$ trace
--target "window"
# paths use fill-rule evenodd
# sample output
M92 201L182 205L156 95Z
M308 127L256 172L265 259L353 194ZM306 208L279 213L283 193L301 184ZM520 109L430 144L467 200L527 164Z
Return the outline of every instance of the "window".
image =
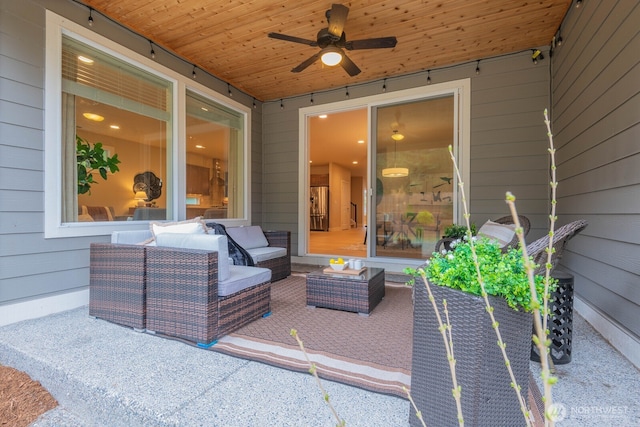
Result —
M62 37L62 124L61 147L63 182L61 196L62 222L164 219L171 216L164 182L170 174L171 154L172 83L67 36ZM117 170L111 170L107 163L100 172L99 159L118 158Z
M204 215L241 225L249 223L250 194L247 167L249 163L248 142L250 108L228 99L197 82L47 10L45 92L45 237L59 237L105 235L115 230L140 228L139 221L190 218ZM85 181L85 170L93 176Z
M186 151L186 188L187 198L198 198L200 202L198 207L187 207L187 218L202 216L207 219L242 218L244 211L244 120L240 113L217 103L191 90L187 90L186 101L186 132L187 136Z

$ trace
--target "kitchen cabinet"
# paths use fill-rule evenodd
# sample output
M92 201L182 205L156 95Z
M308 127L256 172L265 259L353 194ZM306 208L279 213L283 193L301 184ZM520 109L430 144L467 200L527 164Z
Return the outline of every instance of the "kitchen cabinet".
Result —
M186 190L186 194L191 194L210 195L209 168L205 167L187 164L186 171L187 171Z

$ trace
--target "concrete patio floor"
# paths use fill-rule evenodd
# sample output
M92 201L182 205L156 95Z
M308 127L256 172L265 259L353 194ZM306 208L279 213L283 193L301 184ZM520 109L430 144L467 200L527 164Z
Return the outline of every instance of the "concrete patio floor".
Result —
M0 327L0 362L26 372L45 386L59 402L59 407L47 413L34 423L35 427L99 426L335 426L336 422L325 405L313 377L205 350L115 325L89 316L87 306L63 313ZM556 366L559 382L554 388L554 402L563 405L565 417L557 426L640 426L640 372L608 344L577 314L574 318L573 359L569 364ZM408 426L409 401L399 398L370 392L333 382L322 381L340 416L351 426ZM538 363L531 362L534 377L539 375Z

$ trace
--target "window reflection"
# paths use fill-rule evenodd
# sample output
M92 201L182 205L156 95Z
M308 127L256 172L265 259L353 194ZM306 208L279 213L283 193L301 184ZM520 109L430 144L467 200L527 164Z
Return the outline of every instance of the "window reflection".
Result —
M186 148L186 206L187 218L201 216L207 219L242 218L244 214L244 122L243 115L192 91L187 91Z
M432 252L445 227L453 222L454 202L454 191L453 168L447 146L454 144L454 96L446 96L377 108L376 143L376 255L403 258L424 258Z

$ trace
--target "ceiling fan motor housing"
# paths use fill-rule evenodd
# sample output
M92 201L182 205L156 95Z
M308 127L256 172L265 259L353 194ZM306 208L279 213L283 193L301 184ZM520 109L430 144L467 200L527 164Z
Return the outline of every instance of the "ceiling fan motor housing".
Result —
M342 32L341 36L337 37L329 32L328 28L324 28L317 32L317 44L320 48L324 48L332 44L338 47L344 47L346 42L346 36L344 32Z

